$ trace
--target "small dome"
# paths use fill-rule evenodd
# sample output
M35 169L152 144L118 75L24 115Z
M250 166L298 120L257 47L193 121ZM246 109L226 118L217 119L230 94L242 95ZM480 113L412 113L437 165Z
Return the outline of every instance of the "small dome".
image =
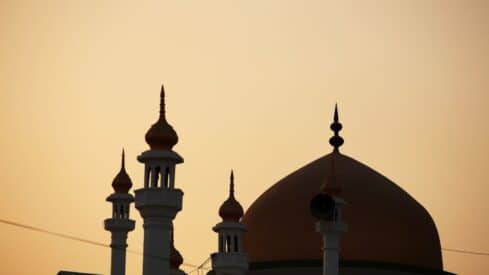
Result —
M183 261L183 258L179 251L175 248L174 243L173 233L172 232L171 238L171 242L170 261L170 265L171 269L179 269L180 265L182 265Z
M243 209L239 202L235 199L234 194L234 176L233 171L231 171L230 182L230 191L228 199L222 204L219 210L219 216L225 221L235 222L239 222L244 213Z
M124 151L123 149L122 155L121 168L119 172L113 180L112 185L113 188L116 193L128 193L129 190L132 186L132 182L130 178L125 169L125 158Z
M164 102L165 95L164 88L163 85L161 89L160 102L160 115L158 121L152 125L148 131L145 136L146 141L151 149L158 150L171 150L174 145L178 143L178 136L176 132L173 128L167 121L165 115L165 100Z

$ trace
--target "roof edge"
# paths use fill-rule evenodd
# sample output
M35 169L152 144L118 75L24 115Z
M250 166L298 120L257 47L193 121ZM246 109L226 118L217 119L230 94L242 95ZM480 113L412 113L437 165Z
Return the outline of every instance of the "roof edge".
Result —
M423 267L394 263L368 261L346 260L340 260L340 268L365 268L396 271L413 272L425 275L456 275L456 274L441 270L431 269ZM277 268L317 267L321 267L323 263L321 259L303 259L299 260L274 261L260 262L250 262L250 270L274 269Z

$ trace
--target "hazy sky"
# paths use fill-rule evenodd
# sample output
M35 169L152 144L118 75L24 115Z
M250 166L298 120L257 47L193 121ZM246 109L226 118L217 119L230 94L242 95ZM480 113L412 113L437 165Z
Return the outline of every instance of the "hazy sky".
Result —
M331 135L329 128L334 103L338 101L345 140L343 152L369 165L397 183L426 207L436 222L443 247L489 252L488 185L489 137L489 1L284 1L66 1L0 1L0 181L3 193L0 202L0 219L10 220L109 244L110 234L103 230L102 221L111 216L111 206L104 200L112 191L110 184L119 169L121 148L126 147L127 169L137 189L142 186L143 166L136 161L136 156L147 149L143 134L157 118L159 87L164 82L167 93L167 116L181 138L175 149L186 159L177 169L176 185L184 190L184 208L175 221L176 245L188 263L199 264L217 249L216 235L210 228L220 220L216 211L226 196L230 169L235 168L237 197L246 209L262 192L287 174L330 151L328 139ZM61 269L109 274L110 250L0 224L0 274L54 274ZM489 257L443 252L445 269L463 275L489 274ZM138 211L130 212L136 220L136 229L129 237L129 249L142 251L142 224ZM142 257L129 254L127 263L128 274L141 274Z

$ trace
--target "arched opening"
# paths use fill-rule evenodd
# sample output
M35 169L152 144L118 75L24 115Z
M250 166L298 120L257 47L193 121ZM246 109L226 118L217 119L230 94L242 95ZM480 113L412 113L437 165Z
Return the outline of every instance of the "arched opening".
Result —
M234 235L234 252L238 252L239 251L238 247L239 249L238 244L238 239L237 235Z
M155 169L154 182L154 187L156 188L158 187L158 183L160 174L160 168L158 165Z
M228 236L226 236L226 252L229 252L227 253L231 252L231 238L228 234Z
M120 206L119 218L122 219L124 218L124 206L122 203Z
M168 166L166 166L165 171L164 180L164 184L165 188L169 188L171 186L169 186L170 170Z
M223 236L219 236L219 242L218 247L219 245L218 249L219 247L219 252L224 252L224 240Z
M149 187L149 181L151 173L151 168L148 166L146 166L145 174L144 183L144 187L147 188Z

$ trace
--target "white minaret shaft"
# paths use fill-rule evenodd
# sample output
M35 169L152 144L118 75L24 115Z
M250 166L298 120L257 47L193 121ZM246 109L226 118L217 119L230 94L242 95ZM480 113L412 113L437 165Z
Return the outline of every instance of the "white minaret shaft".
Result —
M323 244L323 275L339 275L340 246L340 242L341 234L347 231L347 224L338 219L329 220L321 219L316 224L316 231L322 234ZM339 212L343 202L339 199L335 199L337 208L335 216L339 217L340 213Z
M214 226L213 230L218 233L218 252L211 254L212 267L216 275L243 275L247 273L248 269L248 262L247 255L243 252L242 242L243 236L246 231L246 227L239 221L243 215L243 210L241 206L234 196L234 175L231 170L230 183L230 187L229 198L220 206L219 213L223 221Z
M127 232L112 232L111 249L111 275L125 275L125 270L126 262Z
M175 187L175 165L183 162L183 158L173 151L172 148L178 141L178 137L172 126L168 124L165 117L164 88L161 88L160 116L157 122L153 124L146 134L146 140L150 147L150 150L143 152L137 159L145 165L144 187L135 191L135 206L139 211L144 221L143 225L144 231L144 242L143 275L168 275L170 272L170 264L169 260L171 243L170 235L173 227L172 222L176 215L182 208L182 200L183 192Z
M125 275L127 239L128 232L133 230L135 226L135 222L129 218L129 213L130 205L134 200L133 196L127 193L132 185L131 181L125 170L124 156L124 152L123 150L121 170L114 179L112 185L115 192L106 199L113 204L112 217L104 221L104 228L111 233L111 275Z

